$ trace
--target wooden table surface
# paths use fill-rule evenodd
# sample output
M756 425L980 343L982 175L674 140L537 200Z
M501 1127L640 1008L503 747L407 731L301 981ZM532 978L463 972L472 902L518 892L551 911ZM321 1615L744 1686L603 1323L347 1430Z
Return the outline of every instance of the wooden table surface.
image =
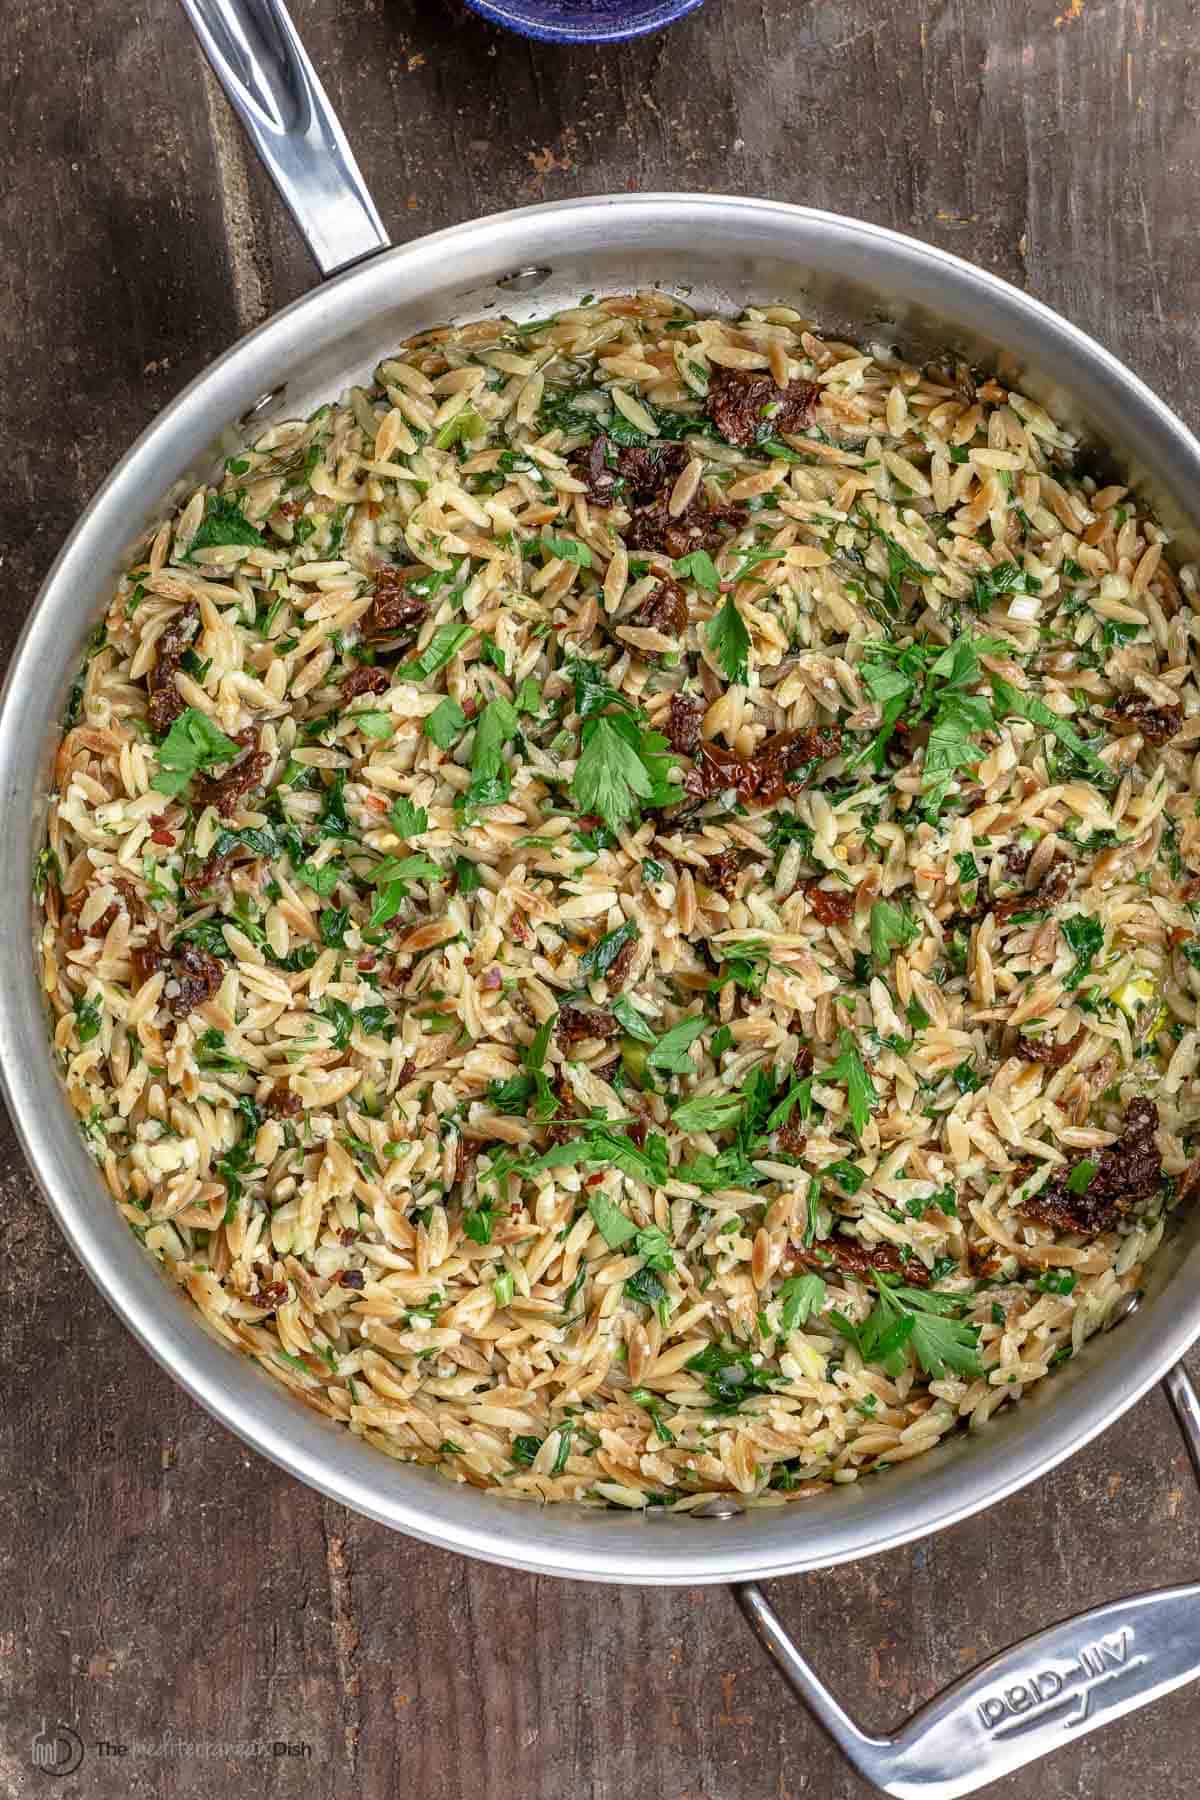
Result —
M0 1146L0 1365L6 1374L0 1486L0 1795L276 1796L510 1800L850 1800L868 1793L788 1696L722 1591L635 1591L535 1579L430 1551L337 1508L253 1456L174 1387L112 1316L63 1246L7 1125ZM293 9L395 240L514 203L601 191L688 187L761 194L859 214L973 258L1058 307L1123 358L1197 427L1194 372L1200 340L1194 222L1200 171L1200 11L1191 0L712 0L677 29L629 46L569 52L508 37L442 0L298 0ZM10 477L0 491L0 644L7 650L61 538L114 459L155 412L228 343L313 283L307 257L225 110L173 0L9 0L0 64L1 352ZM1052 1618L1141 1586L1197 1578L1200 1505L1165 1400L1154 1394L1087 1452L1008 1503L915 1548L773 1586L779 1608L864 1724L885 1728L955 1674ZM1094 1736L996 1789L1010 1800L1182 1800L1195 1794L1200 1718L1193 1688ZM73 1724L87 1749L80 1771L56 1783L32 1765L32 1741L43 1720ZM310 1756L104 1753L167 1734L183 1742L309 1744Z

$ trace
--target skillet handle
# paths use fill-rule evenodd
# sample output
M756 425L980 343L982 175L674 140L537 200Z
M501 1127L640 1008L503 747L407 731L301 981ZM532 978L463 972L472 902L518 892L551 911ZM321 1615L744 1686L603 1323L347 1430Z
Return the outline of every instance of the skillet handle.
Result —
M281 0L180 0L207 57L323 275L328 276L390 245L388 238L339 121Z
M1031 1637L979 1666L933 1699L891 1737L873 1738L860 1731L800 1654L755 1583L737 1586L735 1595L749 1623L790 1684L860 1773L880 1791L901 1800L957 1800L1200 1676L1200 1584L1161 1589L1088 1612ZM1165 1381L1197 1474L1200 1479L1200 1398L1180 1366Z

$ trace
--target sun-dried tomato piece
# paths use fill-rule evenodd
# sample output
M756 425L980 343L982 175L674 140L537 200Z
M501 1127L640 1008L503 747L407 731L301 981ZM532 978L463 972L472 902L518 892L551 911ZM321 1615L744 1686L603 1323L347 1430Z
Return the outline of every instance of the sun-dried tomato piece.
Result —
M677 441L641 446L618 446L601 432L590 445L573 453L567 460L573 471L586 484L588 498L595 505L608 507L619 501L632 504L646 504L662 492L666 498L689 459L686 447Z
M193 875L184 877L182 883L185 894L190 898L198 898L218 882L224 879L229 867L237 854L236 848L219 853L213 852Z
M571 1045L594 1038L608 1040L621 1035L621 1026L608 1012L579 1008L568 1004L560 1008L555 1029L555 1034L559 1042L565 1045Z
M159 637L156 646L156 661L146 676L149 698L148 710L152 728L160 735L165 734L177 718L186 710L187 704L179 692L175 677L184 656L200 625L199 604L193 601L184 606Z
M984 916L988 910L993 911L998 924L1004 923L1015 914L1048 910L1060 904L1070 892L1077 867L1069 856L1059 854L1043 876L1036 890L1031 893L1018 893L992 903L985 895L977 906L978 916Z
M341 687L343 701L348 702L366 693L378 694L384 692L390 685L390 676L383 668L363 665L355 668L344 677Z
M738 875L749 858L746 851L730 848L708 859L705 865L704 878L707 885L726 898L731 898L735 894Z
M1119 1218L1154 1198L1164 1177L1156 1137L1159 1111L1153 1102L1138 1097L1126 1107L1124 1129L1119 1139L1093 1156L1080 1159L1050 1180L1038 1193L1017 1203L1021 1213L1053 1229L1091 1237L1112 1228ZM1073 1173L1088 1161L1095 1162L1095 1171L1080 1193L1072 1191L1069 1184Z
M611 506L616 496L615 490L618 482L618 472L615 466L615 457L609 462L609 440L601 433L592 440L591 444L573 452L567 459L568 465L577 478L585 482L587 497L593 504L604 507Z
M1018 1041L1016 1053L1022 1060L1039 1063L1051 1069L1057 1069L1066 1065L1081 1046L1087 1036L1086 1029L1082 1027L1065 1045L1049 1039L1022 1036Z
M683 635L688 623L688 611L686 593L677 581L669 579L659 583L643 601L634 614L631 622L638 627L656 630L664 635L678 639Z
M669 489L635 510L627 536L628 547L635 551L659 551L677 560L699 549L717 551L748 522L748 513L742 507L708 506L698 493L681 515L674 517L669 512Z
M290 1087L286 1081L275 1082L265 1103L265 1110L273 1116L283 1118L295 1117L303 1111L303 1101Z
M288 1284L284 1281L273 1281L259 1286L258 1291L251 1298L251 1304L265 1308L272 1313L287 1302L289 1295Z
M623 986L637 949L636 940L631 939L619 951L604 976L605 983L610 992L619 992Z
M682 755L693 755L700 742L701 726L707 707L703 699L676 693L671 698L669 718L666 728L666 735L672 749Z
M223 975L222 964L207 952L192 944L175 947L172 957L172 967L165 992L170 1009L177 1018L184 1018L213 995L220 985ZM178 986L174 993L168 992L176 982Z
M201 806L213 805L222 816L228 818L235 812L241 797L260 785L271 760L266 752L252 748L255 741L255 731L251 728L238 735L237 741L244 751L243 755L221 773L203 779L197 783L197 798Z
M1117 735L1128 735L1138 732L1147 744L1156 745L1167 742L1179 732L1183 721L1183 708L1178 705L1157 705L1138 692L1130 692L1120 696L1114 701L1107 714L1108 721Z
M840 1270L865 1280L872 1271L902 1274L909 1286L928 1286L930 1274L918 1257L910 1257L906 1262L897 1247L888 1243L869 1247L844 1237L832 1237L815 1243L811 1246L792 1246L791 1260L801 1266L816 1270L829 1267L831 1263Z
M704 798L733 787L743 802L755 799L768 806L806 785L817 765L840 753L843 727L836 724L777 733L766 739L749 757L707 741L701 744L696 763L685 779L685 792L694 797Z
M750 371L718 368L710 375L707 402L708 413L717 429L728 442L746 448L780 432L795 433L804 429L811 421L820 393L818 385L796 378L780 389L771 375Z
M398 636L411 639L429 611L427 601L409 591L405 580L398 569L386 566L378 570L374 576L372 605L363 620L364 635L370 639Z
M156 940L151 940L146 946L132 948L129 953L132 977L132 987L135 992L139 988L161 969L169 969L171 962L170 954Z
M855 910L855 895L853 891L829 889L822 886L818 879L803 884L810 911L818 923L826 926L845 922L851 918Z

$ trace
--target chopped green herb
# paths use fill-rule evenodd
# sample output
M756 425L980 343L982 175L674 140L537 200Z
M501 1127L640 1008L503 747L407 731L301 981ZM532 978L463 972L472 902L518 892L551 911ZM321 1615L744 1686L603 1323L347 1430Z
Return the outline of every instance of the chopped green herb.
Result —
M423 732L441 749L446 750L460 737L467 727L468 721L465 713L455 700L446 696L426 718Z
M889 961L894 950L903 949L920 935L921 926L909 913L905 904L896 904L888 900L879 900L873 904L870 916L870 935L872 951L877 963L882 965Z
M729 682L745 684L747 678L747 661L750 644L750 637L731 594L706 628L706 639Z
M189 707L174 722L157 750L161 769L151 780L151 789L175 797L182 792L196 773L241 755L241 746L221 732L204 713Z
M806 1273L783 1282L776 1295L781 1303L781 1322L783 1331L789 1333L803 1325L812 1315L820 1312L824 1304L826 1289L826 1282L816 1273Z

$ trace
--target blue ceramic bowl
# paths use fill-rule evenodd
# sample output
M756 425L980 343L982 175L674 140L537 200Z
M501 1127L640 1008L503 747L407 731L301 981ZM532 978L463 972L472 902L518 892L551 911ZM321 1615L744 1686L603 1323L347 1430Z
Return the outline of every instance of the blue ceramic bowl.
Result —
M580 44L622 41L660 29L694 11L704 0L466 0L480 16L528 36L546 41Z

